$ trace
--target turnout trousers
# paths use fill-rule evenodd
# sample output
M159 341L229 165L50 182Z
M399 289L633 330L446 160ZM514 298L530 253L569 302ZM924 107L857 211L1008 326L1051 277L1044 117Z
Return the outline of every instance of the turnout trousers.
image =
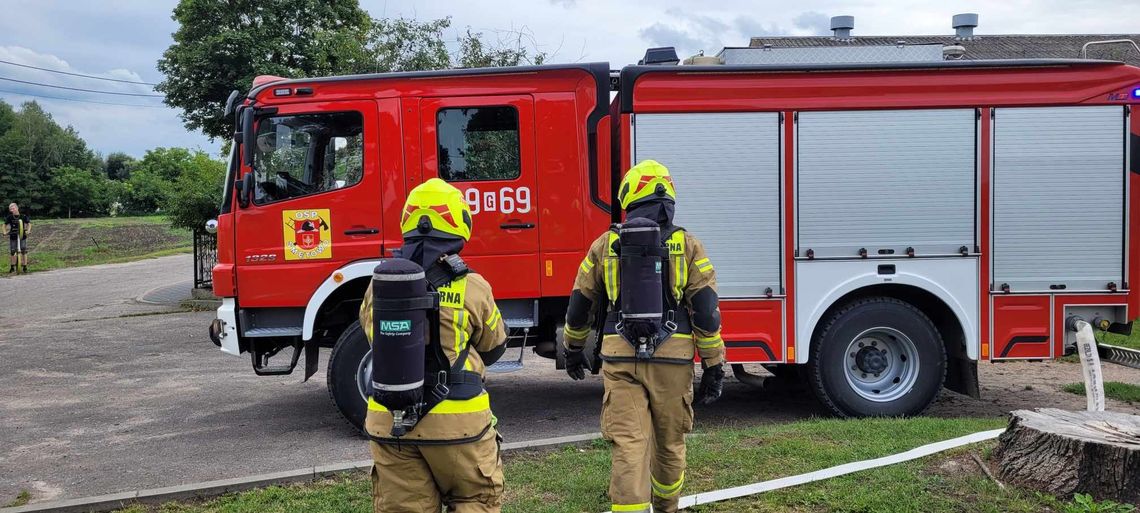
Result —
M609 492L613 512L649 512L651 503L655 512L676 513L684 481L686 450L684 435L693 429L693 412L692 408L694 370L692 364L630 362L607 362L603 362L604 392L601 425L603 437L612 442L612 468Z
M500 512L504 485L503 470L497 433L493 427L478 441L449 445L415 445L408 443L397 445L369 442L374 462L371 473L374 513L438 513L444 505L448 512L465 513Z

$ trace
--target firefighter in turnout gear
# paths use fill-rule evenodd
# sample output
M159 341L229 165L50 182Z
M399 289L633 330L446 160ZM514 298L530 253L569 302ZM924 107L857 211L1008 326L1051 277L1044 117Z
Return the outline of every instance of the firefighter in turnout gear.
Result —
M487 280L466 268L457 255L471 235L471 213L459 190L435 177L410 191L401 219L404 242L397 259L385 259L377 267L360 310L360 323L373 349L372 382L365 425L374 461L372 473L374 511L378 513L437 513L444 507L453 512L500 512L504 482L498 437L483 380L485 366L495 362L505 351L506 327Z
M599 236L580 265L570 301L564 331L567 373L574 379L583 379L588 366L583 347L595 321L603 328L600 352L605 390L601 418L603 436L613 443L610 494L613 512L651 512L676 512L685 478L685 434L693 429L693 356L699 355L704 369L696 400L707 405L721 396L725 350L720 334L720 316L714 268L697 237L672 224L676 193L666 166L648 159L631 168L621 182L617 199L626 213L626 222ZM604 320L595 318L607 310Z

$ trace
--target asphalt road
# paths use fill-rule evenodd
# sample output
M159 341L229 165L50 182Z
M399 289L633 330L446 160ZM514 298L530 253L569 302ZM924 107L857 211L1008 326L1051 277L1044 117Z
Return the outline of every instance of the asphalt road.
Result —
M23 489L37 502L244 476L368 458L367 444L338 416L325 388L323 355L320 372L306 383L299 376L255 377L246 358L222 354L205 336L213 312L184 312L168 306L144 304L135 300L153 289L186 281L191 259L186 255L129 263L56 271L0 280L0 297L7 298L0 315L0 505L7 503ZM501 430L510 442L599 431L600 376L576 383L528 350L527 369L511 374L489 376L489 386ZM721 424L778 422L825 414L808 394L783 388L759 392L729 377L722 401L697 410L698 428ZM1022 386L1015 368L987 365L981 370L992 397L979 401L948 393L930 410L933 415L999 415L1011 408L1038 405L1083 406L1083 397L1059 397L1042 384L1036 390ZM1080 380L1079 366L1042 368L1041 384L1058 381L1047 369L1062 368L1068 381ZM506 357L518 356L511 348Z

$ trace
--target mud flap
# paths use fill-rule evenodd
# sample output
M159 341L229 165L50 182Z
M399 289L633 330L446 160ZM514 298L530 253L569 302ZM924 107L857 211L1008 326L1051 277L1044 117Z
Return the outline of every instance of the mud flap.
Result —
M970 359L963 354L949 354L947 360L947 368L945 382L945 388L961 394L969 396L975 399L980 399L980 391L977 367L977 362Z
M305 382L316 372L318 367L319 351L320 347L316 337L312 339L304 342L305 365L304 380Z

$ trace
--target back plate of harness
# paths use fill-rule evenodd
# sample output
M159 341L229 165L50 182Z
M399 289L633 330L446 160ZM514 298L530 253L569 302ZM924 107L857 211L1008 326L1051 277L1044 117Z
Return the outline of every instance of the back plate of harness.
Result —
M480 374L464 369L470 347L463 347L453 364L449 361L442 347L440 333L439 289L470 272L463 260L456 255L446 255L422 272L428 289L427 295L400 298L378 297L373 298L374 324L389 311L426 310L427 337L426 354L422 353L424 368L420 395L422 400L410 406L392 408L382 400L377 387L382 385L376 382L378 365L385 360L390 361L395 355L374 353L373 368L373 399L390 410L393 416L392 437L399 438L415 428L421 419L444 400L466 400L479 396L483 391L483 383ZM374 294L379 292L374 281ZM374 349L380 346L374 341Z
M675 227L662 237L660 226L654 221L644 218L635 218L617 227L618 240L614 248L619 260L619 294L614 302L617 308L613 330L634 347L637 359L644 360L652 358L656 348L678 330L678 302L671 292L670 263L670 252L664 241L679 229Z

